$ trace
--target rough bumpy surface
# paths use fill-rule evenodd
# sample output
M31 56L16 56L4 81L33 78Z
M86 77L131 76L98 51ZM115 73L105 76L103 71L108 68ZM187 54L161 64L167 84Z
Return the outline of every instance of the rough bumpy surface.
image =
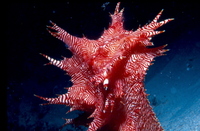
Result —
M72 58L65 58L60 61L52 58L46 55L42 55L50 61L50 63L58 67L67 72L67 74L71 76L71 81L74 83L72 87L67 88L68 92L65 94L60 95L56 98L48 98L35 95L38 97L49 102L48 104L63 104L71 107L69 111L80 110L86 112L84 115L74 119L66 119L66 124L74 123L75 124L84 124L89 126L87 131L94 131L98 130L107 131L138 131L142 130L149 131L158 131L163 130L154 113L147 98L143 84L146 72L151 63L155 57L163 55L167 50L163 49L166 45L154 48L147 48L154 45L150 40L155 35L162 33L164 31L155 31L155 30L173 19L169 19L159 22L158 21L162 11L154 18L152 22L134 31L128 31L123 29L123 8L120 12L119 7L120 3L118 3L114 12L114 14L111 14L112 22L107 30L106 29L100 38L96 40L90 40L84 37L80 38L71 35L61 28L52 22L52 26L48 26L49 31L52 35L66 43L73 54ZM79 118L85 116L85 120L80 123Z

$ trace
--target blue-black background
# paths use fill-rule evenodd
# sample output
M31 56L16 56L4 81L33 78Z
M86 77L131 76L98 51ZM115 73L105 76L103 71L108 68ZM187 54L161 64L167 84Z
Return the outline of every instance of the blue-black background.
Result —
M65 44L52 36L46 30L46 25L50 25L49 20L51 20L71 34L82 38L83 34L90 39L97 39L102 33L104 28L108 28L110 20L109 13L113 13L117 2L89 2L91 3L83 2L45 3L47 2L33 3L11 3L7 5L6 30L6 39L7 53L5 54L7 58L7 83L6 87L7 127L8 131L21 130L57 130L65 121L61 118L74 118L79 112L72 113L68 115L64 114L69 108L62 105L55 105L39 106L43 101L33 96L33 94L49 97L54 97L58 94L65 93L64 87L67 87L71 85L69 76L63 74L66 73L54 66L44 66L48 61L38 53L46 54L57 59L62 59L62 56L69 57L72 55L67 49ZM169 76L158 81L154 81L154 76L166 72L171 72L176 79L181 72L181 76L187 76L187 80L191 81L195 79L197 84L197 92L200 87L198 84L199 76L194 75L199 73L200 58L199 54L200 48L200 19L198 2L194 3L190 2L178 2L174 1L170 2L134 2L126 3L122 2L119 8L125 8L124 13L124 28L128 30L136 30L139 25L143 26L155 17L161 9L165 9L160 19L161 20L168 18L175 18L175 20L158 29L167 31L155 37L152 40L156 46L167 44L169 49L168 55L157 58L155 63L148 72L145 82L149 91L155 93L149 99L154 107L159 106L162 100L157 100L156 96L160 96L153 90L157 91L156 87L147 84L152 82L159 85L159 90L162 89L162 84L160 81L168 82L171 88L173 83L177 83L177 79L171 80ZM82 127L76 128L70 125L62 130L86 130ZM177 87L173 87L170 92L178 96L178 91ZM181 66L184 70L177 71ZM183 78L178 83L185 82ZM189 70L194 72L188 75ZM167 127L166 121L162 123ZM183 85L182 88L189 87ZM167 94L162 95L167 98ZM173 112L173 106L170 111ZM197 95L197 100L200 99ZM169 96L168 101L171 100ZM171 62L170 66L167 65ZM173 63L170 61L173 59Z

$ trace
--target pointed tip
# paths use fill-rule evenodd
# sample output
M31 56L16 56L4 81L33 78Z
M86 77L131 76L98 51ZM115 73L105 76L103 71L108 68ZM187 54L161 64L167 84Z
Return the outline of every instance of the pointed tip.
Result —
M120 11L120 13L123 13L124 9L123 7Z
M170 51L170 49L166 49L166 51Z
M163 13L164 9L160 9L162 10L157 14L160 15Z
M153 20L152 22L157 22L160 17L161 16L163 11L165 10L163 9L162 9Z
M45 100L45 98L35 94L33 94L34 96L40 99ZM49 105L51 103L41 103L43 104L39 104L40 106Z
M54 29L52 26L46 25L46 30L50 32L51 32L49 29L55 30Z
M83 39L87 39L85 35L85 34L82 33L82 37Z
M34 94L32 94L36 97L38 97L38 95Z
M67 114L71 112L69 109L66 113Z
M160 33L164 33L166 31L164 30L160 31L158 32Z
M49 23L52 23L50 24L55 25L55 23L50 20L49 19Z
M167 44L166 44L162 46L164 46L165 47L169 45Z
M44 106L44 104L39 104L40 106Z
M45 54L42 53L38 53L43 56Z
M153 65L155 63L150 63L150 65Z
M62 55L61 56L64 60L66 57Z
M72 124L73 123L73 119L61 118L64 119L66 121L65 124L64 124L58 129L60 130L64 129L62 128L69 124Z
M42 53L38 53L47 59L50 60L50 57L49 56ZM48 65L52 65L52 63L50 62L45 64L44 65L44 66Z
M42 99L44 98L38 95L34 94L34 96L39 98Z
M161 48L164 48L169 45L167 44L163 45L162 44ZM168 49L162 49L165 50L170 50Z
M122 2L118 2L116 6L116 10L117 8L119 11L119 7L121 3Z
M118 2L115 9L114 14L120 13L119 12L119 10L120 2ZM121 12L121 11L120 10L120 12Z
M52 65L52 63L48 62L50 63L43 64L43 66Z
M47 55L41 53L39 53L50 61L50 62L44 65L54 65L62 69L63 65L63 62L59 60L54 59L50 57Z
M70 87L64 87L64 89L68 90Z
M163 49L163 53L164 52L170 51L170 49Z
M175 18L170 18L167 20L171 21L175 20Z
M51 58L49 56L42 53L39 53L39 54L48 59Z
M75 110L72 106L66 113L67 114Z

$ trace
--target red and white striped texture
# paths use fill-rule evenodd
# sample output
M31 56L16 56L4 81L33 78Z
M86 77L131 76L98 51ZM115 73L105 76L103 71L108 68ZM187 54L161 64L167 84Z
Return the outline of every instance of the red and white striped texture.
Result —
M90 123L84 123L89 125L88 131L104 130L115 131L141 131L139 130L158 131L163 130L154 113L150 105L145 92L144 85L143 83L146 72L151 63L156 56L161 56L168 49L163 49L166 45L154 48L149 48L146 46L154 46L150 41L153 36L165 31L155 31L155 30L173 19L167 19L158 23L158 20L161 15L163 10L154 18L152 22L134 31L128 31L123 29L123 9L119 10L120 3L118 3L114 12L114 14L111 14L112 22L107 30L104 31L103 35L96 40L90 40L84 37L80 38L71 35L51 21L53 26L48 26L49 29L57 31L55 33L49 30L49 33L66 43L73 54L72 58L65 58L62 60L56 60L46 55L42 54L45 57L50 61L50 63L58 67L67 72L72 78L73 86L68 88L68 92L55 98L48 98L35 95L38 97L49 102L48 104L63 104L71 107L69 111L80 110L91 113L91 115L87 118L94 118ZM66 119L66 124L74 122L74 120Z

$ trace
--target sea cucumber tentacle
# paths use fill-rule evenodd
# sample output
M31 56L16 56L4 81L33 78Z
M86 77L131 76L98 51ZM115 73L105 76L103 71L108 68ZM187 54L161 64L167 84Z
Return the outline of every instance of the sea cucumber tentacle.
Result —
M68 43L68 46L70 46L70 44L73 44L79 40L79 38L71 35L65 31L65 30L61 28L51 21L49 22L53 25L51 26L47 26L47 29L50 34L66 43ZM56 32L51 31L52 30L55 30ZM50 30L48 29L52 29Z
M72 52L73 53L77 55L83 56L84 57L95 53L92 52L96 50L90 50L93 49L93 48L87 48L90 47L97 47L97 45L93 45L93 43L95 44L97 43L91 42L94 40L89 40L84 37L82 38L76 37L71 35L63 29L58 26L54 23L50 21L50 24L51 22L52 26L47 26L47 31L53 36L59 39L65 43L66 43L69 48Z

